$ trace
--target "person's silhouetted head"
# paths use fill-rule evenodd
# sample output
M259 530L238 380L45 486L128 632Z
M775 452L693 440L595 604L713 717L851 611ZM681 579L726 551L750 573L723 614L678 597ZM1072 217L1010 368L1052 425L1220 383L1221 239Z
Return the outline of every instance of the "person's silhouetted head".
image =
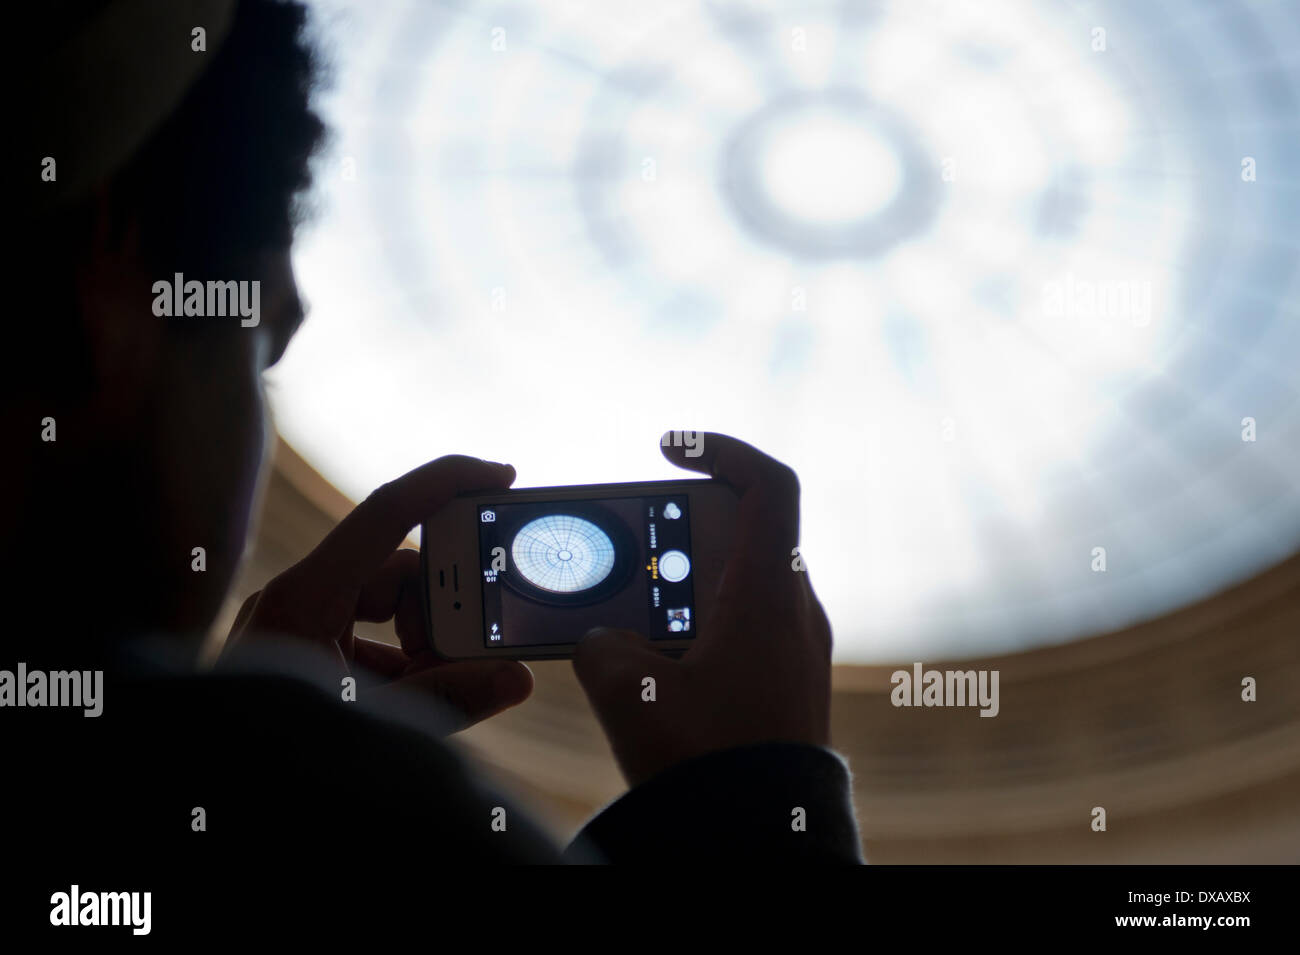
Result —
M279 359L303 315L288 254L324 129L310 103L320 72L305 35L308 14L302 4L269 0L217 0L177 5L113 1L53 4L34 40L50 44L52 69L34 98L31 130L25 131L32 200L23 221L24 282L30 298L19 314L17 359L6 383L4 423L19 452L7 470L12 515L4 531L11 585L90 643L150 630L202 632L212 621L242 555L267 440L261 374ZM26 633L16 639L48 651L39 633Z

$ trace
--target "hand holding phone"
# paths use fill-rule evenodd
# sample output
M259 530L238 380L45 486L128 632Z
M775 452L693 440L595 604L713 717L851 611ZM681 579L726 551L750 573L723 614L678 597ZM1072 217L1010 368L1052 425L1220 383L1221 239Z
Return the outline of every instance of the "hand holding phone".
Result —
M268 637L292 637L320 648L338 663L341 673L350 674L358 666L386 680L379 693L394 688L424 692L445 703L455 721L443 728L450 732L486 718L527 699L533 688L532 674L523 664L509 659L450 661L439 659L428 646L422 602L422 570L418 552L400 547L410 531L428 512L471 490L508 488L516 474L511 466L452 454L430 462L380 487L343 519L312 552L246 600L233 625L223 654ZM381 622L392 619L401 647L355 637L353 630L356 621Z
M831 628L800 561L793 560L799 532L799 483L793 470L733 437L709 433L703 435L703 455L688 458L681 448L664 446L665 456L680 466L706 473L732 486L741 495L734 531L716 599L697 640L680 660L663 656L642 634L624 630L597 631L580 642L574 656L574 667L628 781L632 787L684 759L750 743L782 741L829 745ZM643 696L647 676L655 680L655 701L647 702Z

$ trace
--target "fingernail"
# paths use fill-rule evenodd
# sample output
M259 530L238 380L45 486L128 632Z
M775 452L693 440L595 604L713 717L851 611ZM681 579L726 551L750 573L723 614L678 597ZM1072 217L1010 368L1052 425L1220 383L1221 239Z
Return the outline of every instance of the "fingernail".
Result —
M581 642L604 635L615 632L609 628L598 626L589 630L580 638L579 642Z

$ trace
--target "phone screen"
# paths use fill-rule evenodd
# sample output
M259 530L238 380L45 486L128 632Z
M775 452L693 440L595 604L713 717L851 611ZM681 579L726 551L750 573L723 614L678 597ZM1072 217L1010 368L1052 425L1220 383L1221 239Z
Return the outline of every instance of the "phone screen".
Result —
M660 496L478 505L478 520L483 596L484 644L489 647L572 644L594 626L631 629L654 639L691 639L696 633L688 494Z

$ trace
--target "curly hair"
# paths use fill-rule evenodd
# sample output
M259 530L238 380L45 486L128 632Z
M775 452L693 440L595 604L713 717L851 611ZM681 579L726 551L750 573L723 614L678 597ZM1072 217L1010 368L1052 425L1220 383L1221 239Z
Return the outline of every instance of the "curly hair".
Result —
M311 185L311 160L324 140L325 126L312 110L310 98L322 75L315 53L305 38L307 11L300 3L275 0L241 0L228 38L180 106L114 181L115 198L139 218L146 254L158 262L220 261L228 252L289 245L301 212L301 199Z

